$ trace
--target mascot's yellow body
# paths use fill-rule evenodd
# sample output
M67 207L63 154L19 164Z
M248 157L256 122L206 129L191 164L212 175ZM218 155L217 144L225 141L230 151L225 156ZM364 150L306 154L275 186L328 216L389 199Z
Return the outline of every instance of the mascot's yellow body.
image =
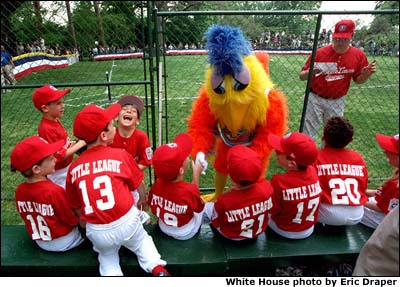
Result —
M208 156L211 155L215 156L214 162L215 174L215 193L202 197L207 201L214 201L224 190L227 178L227 153L231 146L238 144L245 144L257 152L262 160L264 170L263 177L267 168L272 151L267 142L268 133L272 133L281 136L287 131L287 109L286 98L283 93L275 88L269 76L268 64L269 58L266 53L253 53L240 56L242 61L239 65L238 71L248 70L248 79L238 90L235 85L238 81L234 70L230 73L223 73L220 68L216 73L223 83L223 92L218 92L212 78L215 74L218 66L211 63L206 71L205 82L201 88L198 97L193 104L191 114L188 120L188 132L193 141L192 157L195 158L201 152ZM209 50L209 54L213 52Z

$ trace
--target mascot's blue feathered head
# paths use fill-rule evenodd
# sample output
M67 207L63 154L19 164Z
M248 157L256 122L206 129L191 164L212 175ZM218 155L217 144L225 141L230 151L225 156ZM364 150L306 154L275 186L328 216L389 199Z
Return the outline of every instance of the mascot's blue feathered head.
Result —
M214 25L208 29L205 35L207 42L206 48L208 49L210 63L216 71L222 77L228 74L234 75L242 71L243 65L242 57L251 54L251 48L249 42L245 39L241 30L230 26Z

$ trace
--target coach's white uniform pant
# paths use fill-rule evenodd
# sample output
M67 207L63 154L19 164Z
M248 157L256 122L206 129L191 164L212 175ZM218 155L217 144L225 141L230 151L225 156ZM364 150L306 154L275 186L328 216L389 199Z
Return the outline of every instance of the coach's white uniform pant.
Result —
M328 119L334 116L344 116L344 104L345 106L344 96L340 98L336 99L325 99L317 95L311 92L309 94L306 113L304 122L303 133L308 135L315 140L322 122L324 126Z
M124 246L136 254L139 264L143 270L149 273L158 265L166 266L166 261L162 260L160 255L157 250L152 239L144 229L140 221L137 208L133 205L129 212L119 219L109 224L95 224L87 223L86 228L86 234L93 244L93 248L98 254L98 258L100 265L100 276L122 276L123 274L119 262L119 249Z

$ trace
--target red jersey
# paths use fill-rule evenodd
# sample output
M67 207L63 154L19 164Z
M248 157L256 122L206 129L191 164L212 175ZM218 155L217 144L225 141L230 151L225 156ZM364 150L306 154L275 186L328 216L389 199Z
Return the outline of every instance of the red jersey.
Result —
M168 181L158 178L152 186L149 192L148 202L151 208L153 214L154 214L166 225L176 227L180 227L186 225L193 217L195 213L200 213L203 209L205 204L201 198L199 188L194 184L186 182L182 180L176 182Z
M73 159L73 155L72 155L64 160L62 160L64 157L68 148L72 146L70 139L66 130L58 119L56 122L45 118L42 118L38 128L38 135L46 140L50 143L56 142L60 140L64 140L64 145L55 155L57 162L55 168L56 170L61 169L67 167L71 163Z
M290 171L284 174L277 174L272 177L271 181L273 188L273 207L271 211L271 217L279 228L285 231L294 232L300 232L308 229L316 223L318 218L318 211L320 203L321 189L316 171L313 166L308 166L306 170Z
M133 132L131 136L127 138L121 136L118 129L116 129L116 133L112 144L111 145L112 147L121 148L127 150L131 154L138 164L146 166L150 166L152 162L152 149L150 145L149 139L146 133L142 131L137 129Z
M364 52L357 48L350 46L348 50L343 54L337 54L333 49L331 45L330 45L317 49L315 59L314 68L325 67L328 71L320 75L317 74L312 76L311 88L314 92L328 98L339 98L347 94L350 86L351 79L355 80L360 75L362 68L368 65L368 61ZM311 58L310 56L302 68L302 71L309 70Z
M378 190L375 195L375 199L378 207L386 214L393 209L399 204L399 180L398 178L389 181L382 185Z
M108 224L118 219L129 211L134 203L133 197L130 191L136 189L142 181L144 174L138 167L132 156L124 150L100 145L89 149L84 152L73 162L68 170L66 184L67 197L72 208L77 209L81 209L81 218L89 223L98 224Z
M268 212L272 206L271 196L273 192L272 186L269 181L262 179L262 180L251 186L247 189L237 190L234 189L226 193L220 194L214 205L215 212L217 213L217 217L213 218L211 223L215 228L219 228L220 232L229 238L238 239L248 239L257 237L266 230L268 223Z
M322 190L322 195L321 202L334 205L345 205L356 206L363 205L369 200L366 194L366 190L368 186L368 173L366 165L362 157L358 152L345 149L325 148L320 150L315 165L317 169L319 179Z
M64 188L48 180L32 183L21 183L17 188L15 194L16 208L21 217L24 221L27 230L33 240L38 240L49 241L58 238L67 234L78 224L78 218L69 207Z

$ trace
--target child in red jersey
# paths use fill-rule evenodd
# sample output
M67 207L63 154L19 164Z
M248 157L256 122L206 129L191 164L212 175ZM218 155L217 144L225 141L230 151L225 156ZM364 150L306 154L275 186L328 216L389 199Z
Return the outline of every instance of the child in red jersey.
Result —
M380 134L376 134L376 139L378 143L383 150L389 162L389 164L395 168L393 176L386 181L378 190L368 190L372 195L364 206L364 214L361 223L371 228L376 228L386 215L394 209L399 203L399 135L391 136Z
M16 208L24 222L31 239L35 241L39 247L47 251L65 251L73 248L81 244L84 240L78 229L78 218L69 207L64 189L46 178L50 174L55 171L56 160L53 155L63 146L64 142L60 141L51 144L39 136L31 136L18 143L11 152L11 168L13 172L17 170L26 178L26 182L20 184L17 188L15 194Z
M115 136L115 128L113 124L113 120L121 110L121 105L117 103L105 109L93 104L87 106L78 113L74 121L73 128L74 136L87 142L87 150L83 153L73 162L68 170L66 184L67 197L72 208L80 215L82 220L86 221L86 235L93 244L93 249L97 252L100 265L100 275L105 276L123 276L119 261L119 251L122 245L136 254L141 269L158 276L169 274L163 267L166 263L160 256L151 237L147 234L140 221L140 212L134 204L134 199L130 191L138 188L143 179L144 175L131 155L126 150L109 147Z
M148 136L145 132L137 128L140 122L140 117L144 109L144 103L137 95L125 95L120 98L118 102L122 107L117 119L118 125L114 139L111 145L111 147L121 148L127 150L132 156L138 164L138 165L141 170L145 170L152 162L152 150ZM141 220L144 225L150 223L150 217L146 212L148 209L147 198L147 194L139 194L138 189L132 192L135 199L135 203L138 208L143 211L141 214ZM145 191L145 185L140 189Z
M327 122L324 128L322 139L325 147L319 150L318 157L315 165L317 169L319 179L322 190L321 205L319 211L319 217L318 221L326 228L335 228L332 226L340 226L353 225L359 223L364 215L363 206L368 199L366 192L368 184L368 171L366 165L362 156L356 151L345 148L353 140L354 129L350 122L344 117L335 116L330 118Z
M193 176L192 183L184 182L184 176L189 168L191 162L189 157L192 147L192 140L187 134L183 133L176 136L173 143L165 144L158 147L154 153L153 160L154 171L157 178L150 190L149 195L148 202L154 215L158 216L158 224L162 232L178 240L186 240L191 238L198 232L203 221L204 203L200 196L200 191L198 187L200 174L204 168L199 164L192 163Z
M278 234L289 239L301 239L309 237L314 232L314 226L317 221L318 215L318 210L320 203L321 189L316 171L313 165L317 157L318 149L315 143L310 137L305 134L297 132L293 132L283 137L279 137L270 133L268 140L269 145L276 150L277 163L286 169L286 173L273 175L271 181L274 191L272 198L273 200L273 207L270 211L271 215L269 223L269 227Z
M229 239L237 241L256 238L265 231L268 225L268 212L272 206L272 200L271 196L273 192L271 185L267 180L263 178L262 169L262 163L258 154L248 147L243 145L236 145L230 149L227 156L228 164L228 173L233 185L227 192L220 195L215 203L210 202L206 204L206 211L207 215L211 220L211 224L220 234Z
M152 150L148 136L143 130L136 129L140 122L140 118L144 108L144 103L137 95L126 95L121 97L118 102L122 107L117 119L118 126L114 140L111 146L125 149L130 153L138 164L139 168L143 170L152 164Z
M81 140L77 142L71 141L66 130L63 126L60 120L64 113L64 106L63 97L71 91L71 89L62 90L58 90L51 85L47 84L35 90L32 97L35 108L42 112L42 118L38 128L38 135L51 143L61 140L63 141L63 145L55 155L57 161L55 171L54 173L48 175L48 178L65 189L65 181L67 170L73 159L73 155L80 149L87 144Z

